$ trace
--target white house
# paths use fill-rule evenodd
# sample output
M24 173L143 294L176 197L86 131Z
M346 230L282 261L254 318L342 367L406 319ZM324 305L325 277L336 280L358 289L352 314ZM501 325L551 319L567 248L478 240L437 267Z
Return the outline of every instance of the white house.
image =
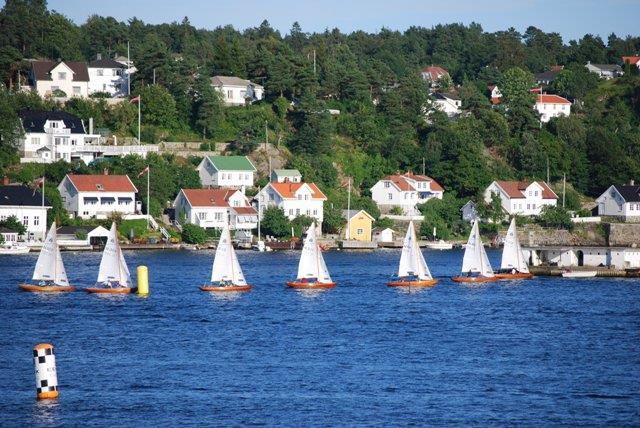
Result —
M109 230L108 230L102 226L92 227L94 226L62 226L57 228L57 233L58 243L62 246L78 247L82 246L99 245L103 245L107 242L109 235Z
M253 187L254 183L254 175L256 168L246 156L208 156L201 161L197 168L200 178L203 187L212 186L238 188L243 189L247 187Z
M321 231L321 225L323 221L323 203L328 199L314 183L274 182L269 182L256 196L259 205L260 216L262 216L265 210L270 207L277 207L283 210L285 215L290 220L303 215L316 219Z
M296 169L274 169L271 174L270 181L275 182L281 183L286 182L298 183L302 182L302 176L300 172Z
M555 65L557 66L552 66L549 70L539 73L534 74L534 79L538 85L549 85L555 80L559 73L563 71L564 66L560 65Z
M242 78L231 76L215 76L211 78L211 85L222 94L225 105L230 106L243 106L262 99L264 94L264 90L263 86Z
M536 97L535 109L541 116L540 120L544 123L549 122L552 118L562 116L570 116L571 102L564 98L557 95L543 94L538 94Z
M371 189L372 198L379 208L382 213L387 213L394 207L400 207L405 215L416 215L420 212L416 208L418 204L422 204L433 198L442 199L444 190L433 178L422 175L417 175L410 173L399 175L394 175L388 176L378 181Z
M433 104L434 108L445 113L448 117L455 117L461 113L462 101L458 96L448 93L441 93L437 92L432 94L434 98Z
M113 213L128 214L134 214L136 210L135 196L138 190L127 175L77 175L67 174L58 187L65 208L71 216L79 217L84 219L93 218L104 219Z
M622 76L624 73L622 69L619 65L615 64L593 64L589 61L585 66L590 72L596 73L600 77L608 80L613 78Z
M17 232L7 228L3 227L0 226L0 234L2 237L5 244L13 243L18 242L18 234Z
M249 231L257 227L258 213L251 205L247 197L240 190L226 189L181 189L173 204L175 209L177 220L183 219L187 222L205 228L215 228L220 229L228 224L231 229Z
M636 185L633 180L627 185L611 186L601 195L596 200L598 207L598 214L602 216L612 216L619 217L627 221L640 221L640 186Z
M442 79L450 79L449 73L443 68L439 66L432 66L434 65L423 68L420 73L421 78L427 82L430 87L437 87Z
M500 103L501 102L502 94L497 85L489 85L488 88L490 99L492 105L496 105Z
M128 77L126 65L111 59L103 59L99 53L97 59L88 63L89 85L89 94L98 93L107 93L112 97L121 97L128 96Z
M64 97L81 97L85 98L89 96L89 75L86 63L82 62L63 61L59 62L34 60L36 61L31 61L31 68L29 76L30 82L33 88L41 97L52 96L56 90L64 92Z
M0 187L0 221L3 221L12 216L16 217L27 229L25 238L29 240L43 240L46 234L47 220L47 210L51 208L49 202L45 199L43 204L42 194L24 185L13 185L9 184L6 179Z
M544 181L493 181L487 188L484 193L484 199L487 204L491 202L493 193L500 197L503 210L510 215L519 214L517 215L534 216L539 215L543 207L548 205L552 206L556 206L558 197Z
M374 229L373 240L378 243L390 243L394 242L394 238L395 232L392 228L386 228L384 229Z

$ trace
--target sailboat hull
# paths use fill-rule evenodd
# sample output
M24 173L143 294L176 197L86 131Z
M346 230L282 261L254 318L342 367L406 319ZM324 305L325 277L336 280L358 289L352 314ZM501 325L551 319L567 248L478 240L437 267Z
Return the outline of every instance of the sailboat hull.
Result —
M313 282L309 282L291 281L286 283L287 286L296 289L329 289L334 288L337 284L334 282L327 283Z
M97 294L129 294L132 292L132 288L128 287L106 288L92 287L94 288L85 288L84 291L88 293Z
M533 274L529 273L521 273L519 272L515 273L496 273L494 277L500 280L510 280L529 279L533 278Z
M387 283L387 286L392 287L430 287L434 286L439 282L435 278L430 280L426 280L406 281L392 281Z
M19 288L24 291L31 292L53 293L72 292L76 290L75 286L42 286L31 284L23 283L19 284Z
M199 287L201 291L208 292L247 292L251 290L253 286L246 284L248 285L242 285L220 286L216 286L206 285Z
M460 276L456 276L458 277L453 277L451 278L453 282L460 283L483 283L494 282L498 280L499 279L495 276L491 277L482 276L472 277Z

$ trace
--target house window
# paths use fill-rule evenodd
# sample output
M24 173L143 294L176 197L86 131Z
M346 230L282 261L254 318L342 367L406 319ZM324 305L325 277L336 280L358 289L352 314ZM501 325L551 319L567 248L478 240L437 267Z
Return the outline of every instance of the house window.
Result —
M304 197L305 200L309 200L309 196L307 193Z
M408 200L409 194L405 193L404 197L405 201L407 198Z
M81 91L81 90L80 86L73 86L73 94L79 95Z
M229 99L233 98L233 91L231 90L227 90L227 98Z
M59 72L58 75L58 79L61 80L66 80L66 72Z
M296 216L299 216L300 214L300 210L298 207L296 210Z
M313 210L313 215L316 216L318 215L318 210L316 209Z
M58 122L51 122L50 125L50 127L54 128L58 128L58 124L59 126Z
M245 176L244 176L246 181L250 180L249 179L249 174L245 174Z
M240 205L239 200L238 202L237 200L233 202L233 206L235 207L239 207Z
M533 196L532 195L532 191L529 191L528 194L529 197Z
M390 183L389 182L385 182L384 185L385 188L389 188L390 187Z
M52 86L51 89L52 92L54 92L58 90L59 90L59 86Z
M88 216L89 214L89 212L88 211L84 211L83 214L84 216Z
M205 212L199 212L198 215L199 220L206 220L207 217L207 213Z
M363 230L364 229L361 228L357 229L357 233L358 235L362 235L363 234Z
M538 191L536 191L538 190L534 191L534 196L537 197L538 195Z
M38 137L32 137L31 140L32 144L35 145L39 145L40 143L40 138Z
M536 204L532 204L532 209L535 210L536 208Z
M527 204L527 210L531 209L530 208L530 204Z
M388 193L388 199L391 200L393 199L393 197L392 193Z
M293 216L293 209L289 209L289 216Z
M28 226L28 216L24 216L23 219L23 224L24 226Z
M216 214L215 212L215 217L214 217L216 221L221 221L222 219L223 213L217 212Z
M39 224L39 216L34 216L33 223L34 226L38 226Z
M97 76L103 76L104 72L103 74L103 69L97 69Z

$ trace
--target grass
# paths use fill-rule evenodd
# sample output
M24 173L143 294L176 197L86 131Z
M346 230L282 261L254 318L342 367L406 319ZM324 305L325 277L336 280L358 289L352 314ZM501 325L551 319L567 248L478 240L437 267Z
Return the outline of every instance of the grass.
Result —
M133 220L125 220L120 224L119 229L120 234L127 238L131 238L131 231L133 231L133 237L138 238L143 237L148 235L147 225L147 221L144 219L137 219Z

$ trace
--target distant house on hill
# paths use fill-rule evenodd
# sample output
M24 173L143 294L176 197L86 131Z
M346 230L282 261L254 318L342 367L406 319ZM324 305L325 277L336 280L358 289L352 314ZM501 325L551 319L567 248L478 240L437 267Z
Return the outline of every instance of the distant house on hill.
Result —
M462 101L457 95L449 93L444 93L436 92L432 94L434 98L434 108L445 113L449 117L453 117L458 116L461 112Z
M460 210L462 213L462 219L467 222L471 223L479 219L479 216L475 202L470 199L466 204L462 206Z
M624 73L622 69L619 65L615 64L593 64L589 61L585 66L589 71L598 74L599 77L606 79L610 79L622 76Z
M409 173L388 176L378 181L371 189L372 198L383 213L387 213L394 207L399 207L405 215L418 215L417 205L424 203L433 198L442 199L444 190L433 178L422 175L417 175Z
M626 64L634 65L640 69L640 56L623 56L622 59L623 63Z
M211 85L221 93L225 105L230 106L242 106L262 99L264 94L264 87L248 80L233 76L215 76L211 78Z
M229 187L242 189L254 186L254 175L256 168L246 156L208 156L203 159L197 168L200 178L202 186Z
M431 65L433 66L424 67L421 71L420 76L428 83L430 87L438 87L441 80L444 79L450 79L449 73L443 67Z
M502 94L497 85L489 85L488 88L491 104L494 105L500 104L502 96Z
M562 116L569 116L571 112L571 102L561 96L549 94L538 94L536 97L535 108L541 116L540 120L544 123L549 122L552 118Z
M125 214L133 214L137 211L135 197L138 190L127 175L81 175L67 174L58 186L64 207L71 216L87 219L92 218L105 219L114 213Z
M98 93L107 93L112 97L123 97L128 95L128 78L126 65L112 59L107 58L103 59L99 53L95 60L88 63L89 83L89 94Z
M260 216L263 216L265 210L271 207L276 207L282 209L286 217L291 220L301 216L306 216L314 218L317 222L320 230L324 217L323 205L327 198L321 190L312 182L308 183L302 182L297 183L291 182L270 182L256 195L255 200L259 202L260 210Z
M29 73L29 77L32 87L41 97L54 96L59 93L66 97L78 97L87 98L89 95L89 82L90 78L86 62L64 61L57 62L44 60L31 61L31 69Z
M529 216L535 216L539 215L543 207L547 205L556 206L558 197L544 181L493 181L487 188L484 193L484 199L487 204L491 202L493 194L497 194L500 198L502 207L507 214L511 215L515 214Z
M270 181L275 182L281 183L286 182L298 183L302 182L302 176L300 172L296 169L274 169L271 174Z
M564 68L564 66L552 66L550 70L535 74L535 80L537 84L542 85L549 85L555 80L558 75Z
M633 181L626 185L612 185L601 195L596 200L598 207L598 215L607 216L613 216L621 218L625 220L640 220L640 186Z
M343 235L346 240L354 240L366 242L370 242L372 239L372 226L375 219L370 214L364 210L342 210L342 218L346 220L347 223L343 230Z

